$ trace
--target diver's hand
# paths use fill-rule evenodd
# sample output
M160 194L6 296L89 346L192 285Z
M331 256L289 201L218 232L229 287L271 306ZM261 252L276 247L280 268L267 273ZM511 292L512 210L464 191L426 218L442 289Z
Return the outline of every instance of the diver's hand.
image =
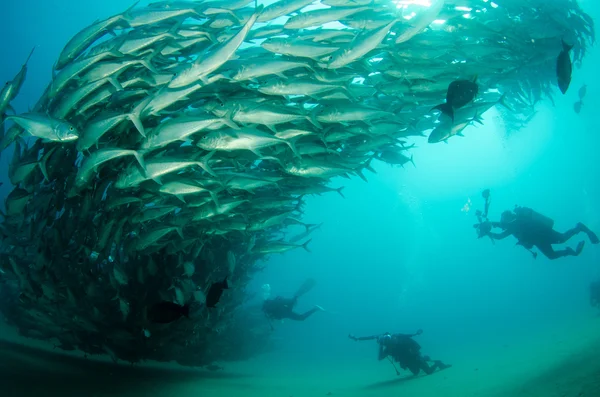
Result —
M358 338L357 338L351 334L349 334L348 337L353 340L356 341L358 341Z

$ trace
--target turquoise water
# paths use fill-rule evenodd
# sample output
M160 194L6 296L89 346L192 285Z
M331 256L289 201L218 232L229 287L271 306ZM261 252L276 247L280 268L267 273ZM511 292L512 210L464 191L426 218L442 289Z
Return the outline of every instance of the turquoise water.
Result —
M2 384L10 384L9 395L57 390L56 395L69 394L63 384L71 382L80 393L113 393L120 389L126 395L148 395L147 387L158 388L158 395L259 395L263 396L382 395L405 392L409 395L487 396L498 395L577 395L582 384L589 396L600 395L598 385L587 385L600 364L585 353L597 348L598 312L589 306L588 283L600 277L598 246L587 244L580 257L550 261L540 256L536 261L510 238L493 244L487 239L477 239L472 226L476 221L474 211L483 207L480 191L486 187L492 190L491 218L498 219L501 212L517 204L531 207L555 219L557 230L566 230L579 221L600 232L600 169L597 155L600 139L597 130L598 87L595 69L599 59L597 49L592 49L580 68L575 67L570 92L557 98L554 108L547 100L538 106L536 117L522 130L507 135L502 118L494 109L485 114L483 126L467 128L464 138L454 137L446 144L427 145L426 139L416 140L415 167L395 168L376 162L376 174L367 174L368 184L358 178L334 180L332 186L345 186L345 200L336 194L309 197L304 221L324 225L311 236L310 253L299 250L271 257L264 272L258 274L247 289L257 291L268 282L274 294L292 295L305 278L314 277L319 284L299 301L299 312L318 304L327 309L303 323L275 323L272 337L279 350L242 363L221 363L226 371L217 373L200 372L154 375L141 371L126 381L127 368L99 369L93 363L75 364L5 345L0 352L22 375L31 372L52 380L43 390L31 391L26 384L30 377L0 377ZM10 79L34 45L38 46L23 90L13 104L19 114L32 106L50 78L51 67L63 45L75 32L97 19L120 11L129 4L118 1L76 3L29 0L4 5L0 20L1 49L5 60L0 66L0 81ZM426 354L454 365L451 369L424 379L400 381L387 361L377 362L375 342L354 343L346 337L350 333L361 336L389 332L411 333L421 328L425 332L417 338ZM574 114L573 107L580 85L588 84L588 93L581 114ZM10 157L3 154L0 194L4 198L10 186L5 171ZM534 382L549 376L563 387L546 390ZM94 380L82 383L64 374L75 371ZM590 1L580 4L595 18L600 12ZM101 387L112 376L118 376L114 391ZM469 212L461 211L470 199L472 206ZM14 339L11 330L2 331L8 339ZM250 305L262 303L258 297Z

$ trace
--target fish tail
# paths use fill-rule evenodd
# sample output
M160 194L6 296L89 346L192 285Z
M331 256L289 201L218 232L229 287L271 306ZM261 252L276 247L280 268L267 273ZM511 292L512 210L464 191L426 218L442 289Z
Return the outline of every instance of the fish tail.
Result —
M500 97L499 102L500 104L510 111L514 111L513 110L506 102L506 93L505 93Z
M110 77L106 79L113 85L117 91L123 91L124 89L120 82L114 77Z
M573 47L575 45L570 45L565 42L564 39L561 39L563 49L565 52L569 52Z
M311 112L310 115L306 116L309 122L311 122L316 128L321 129L322 127L321 125L316 118L316 114L315 112Z
M142 154L140 152L142 151L133 151L133 154L141 168L146 172L146 164Z
M136 113L131 113L127 115L127 116L132 123L133 123L137 130L142 136L142 137L146 138L146 133L140 118L140 115ZM135 109L138 110L140 109Z
M144 59L143 59L139 61L144 67L150 71L155 74L160 74L160 72L155 69L151 62L152 60L160 51L154 51Z
M236 130L239 130L240 128L233 120L233 110L229 110L224 116L223 119L223 123L227 125L229 127Z
M308 252L308 253L312 253L310 249L308 248L308 244L313 240L311 239L310 239L307 241L303 244L302 243L302 248Z
M211 175L215 177L219 177L218 176L212 169L209 165L209 162L210 158L217 152L214 150L210 152L199 161L198 164L201 168Z
M341 196L341 197L345 199L345 197L343 193L341 192L346 188L343 186L337 189L334 190Z
M122 18L126 20L126 18L130 18L131 16L130 14L133 9L139 4L140 0L137 0L124 12L120 15L121 17Z
M294 154L297 158L302 159L302 158L299 152L298 152L296 147L294 143L289 141L285 140L285 142L290 148Z
M43 175L46 180L46 181L50 182L50 179L47 172L47 168L46 164L48 159L53 152L58 148L58 146L54 146L53 148L46 153L44 155L38 164Z

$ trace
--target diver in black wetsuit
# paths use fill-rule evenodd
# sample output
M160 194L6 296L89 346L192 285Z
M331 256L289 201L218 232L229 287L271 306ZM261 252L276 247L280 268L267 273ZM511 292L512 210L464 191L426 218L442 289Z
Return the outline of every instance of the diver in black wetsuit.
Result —
M579 223L573 228L563 233L561 233L553 229L554 221L551 219L540 214L529 208L523 207L516 207L514 211L506 211L502 213L500 222L491 222L491 226L503 229L501 233L488 232L487 235L493 239L498 240L503 239L511 235L517 238L518 244L530 250L535 246L549 259L553 260L559 258L567 256L577 256L581 253L584 246L584 241L579 242L575 250L569 247L561 250L554 250L552 245L565 243L574 236L580 233L586 233L593 245L599 243L598 237L588 228L584 224Z
M596 307L600 309L600 280L590 284L590 302L591 306Z
M487 236L494 240L500 240L512 235L518 240L517 244L523 246L533 254L536 259L537 253L531 251L535 245L548 259L552 260L567 256L577 256L583 251L584 241L579 242L575 250L569 247L561 250L554 250L552 245L565 243L574 236L580 233L586 233L592 244L596 244L600 242L596 234L583 224L579 223L573 228L563 233L557 231L553 229L554 224L553 220L529 208L516 206L513 211L503 211L500 222L492 222L486 219L489 206L489 190L485 190L483 196L486 201L485 213L477 212L480 223L473 226L479 230L479 237ZM504 230L500 233L493 233L491 228L500 228Z
M399 363L400 367L405 370L410 370L416 376L422 371L428 375L432 374L436 369L441 370L452 367L449 365L445 364L438 360L432 360L428 356L422 356L420 352L421 347L412 337L422 334L422 330L418 330L415 334L393 334L387 333L378 336L360 337L355 337L349 334L349 338L355 341L372 340L376 340L379 345L379 350L378 359L382 360L388 357ZM427 363L433 361L433 366ZM396 370L397 374L401 374Z
M296 304L299 297L300 297L312 289L316 283L314 279L308 279L299 289L293 297L288 299L278 296L273 299L266 299L263 304L263 310L269 319L280 320L286 318L297 321L303 321L318 311L324 311L320 306L315 305L314 308L300 315L292 310Z

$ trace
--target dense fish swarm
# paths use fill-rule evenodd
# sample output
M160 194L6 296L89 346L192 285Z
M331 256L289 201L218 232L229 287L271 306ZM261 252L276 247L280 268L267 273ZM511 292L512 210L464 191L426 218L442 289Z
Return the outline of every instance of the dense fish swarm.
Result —
M34 108L26 114L12 115L10 103L20 88L27 64L0 99L0 112L7 125L0 148L16 145L8 176L15 187L7 197L3 219L0 270L3 315L25 336L53 341L58 347L135 362L149 359L201 366L216 360L234 360L254 355L268 346L269 324L262 318L236 309L250 297L244 289L266 255L307 247L314 226L302 222L303 196L342 190L327 184L332 177L364 177L373 160L400 166L410 161L408 140L445 141L465 129L496 104L504 105L504 114L517 126L531 116L536 101L551 96L556 84L555 66L562 39L573 44L574 63L580 62L594 36L592 20L571 0L517 0L432 0L430 8L405 5L411 1L359 0L320 0L327 8L307 9L312 0L283 0L263 7L248 0L158 2L144 8L135 7L84 29L68 42L56 63L53 80ZM431 109L444 102L450 83L458 79L477 83L476 99L454 111L454 121ZM204 304L210 287L219 281L229 285L214 309ZM182 307L178 313L157 313L157 308ZM159 325L148 318L161 318Z

